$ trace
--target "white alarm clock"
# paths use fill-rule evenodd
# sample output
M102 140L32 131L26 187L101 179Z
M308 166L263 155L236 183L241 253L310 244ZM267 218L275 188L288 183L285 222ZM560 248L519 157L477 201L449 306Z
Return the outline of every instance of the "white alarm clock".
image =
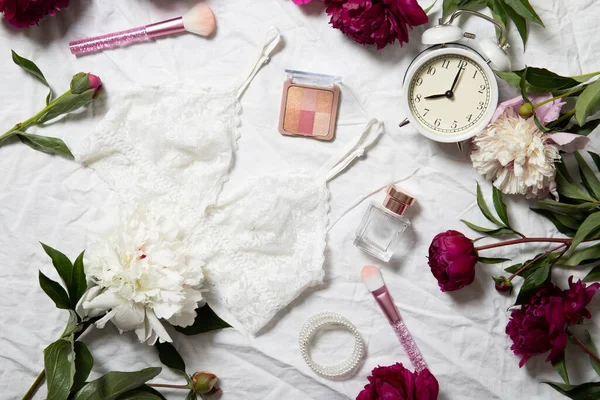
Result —
M480 40L467 46L458 42L464 38L475 39L475 34L466 33L458 27L450 24L461 14L473 14L495 24L500 31L500 38L504 38L505 30L497 22L483 14L467 10L457 10L446 23L424 31L422 38L423 44L434 45L424 51L415 58L407 70L404 81L402 103L408 119L400 125L405 126L408 122L421 134L435 141L449 143L454 142L459 143L471 138L485 128L491 120L498 105L499 93L497 81L492 68L503 71L510 71L511 64L506 52L508 45L503 46L489 39Z

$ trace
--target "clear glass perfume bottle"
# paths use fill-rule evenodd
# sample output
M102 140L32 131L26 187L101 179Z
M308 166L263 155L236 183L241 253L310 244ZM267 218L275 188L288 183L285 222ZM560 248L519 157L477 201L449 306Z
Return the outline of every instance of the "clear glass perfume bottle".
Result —
M369 206L356 233L356 237L354 243L359 248L387 263L398 249L401 242L401 237L405 230L411 225L409 220L403 216L404 211L415 202L414 198L398 190L394 186L389 185L386 190L387 195L382 206L377 204L373 204Z

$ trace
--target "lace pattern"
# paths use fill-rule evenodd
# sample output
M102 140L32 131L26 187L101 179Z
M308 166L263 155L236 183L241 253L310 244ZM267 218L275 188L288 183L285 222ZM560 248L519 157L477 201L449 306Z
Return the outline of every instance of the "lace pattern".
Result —
M283 173L262 177L239 188L228 188L220 195L232 167L237 146L240 105L236 91L220 92L209 89L192 92L164 86L135 89L125 95L75 153L80 160L90 167L119 194L125 206L143 200L151 212L175 217L186 232L186 245L190 252L205 261L205 273L208 285L243 327L254 334L308 287L322 282L328 208L328 194L325 179L304 173Z

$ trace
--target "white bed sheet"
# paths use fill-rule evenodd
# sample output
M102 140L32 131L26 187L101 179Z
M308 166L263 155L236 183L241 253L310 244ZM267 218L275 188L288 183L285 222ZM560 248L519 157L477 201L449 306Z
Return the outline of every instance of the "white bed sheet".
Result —
M467 157L450 145L439 145L420 136L410 127L400 129L396 126L403 118L399 96L405 69L420 49L420 27L413 32L411 44L403 48L393 45L382 51L361 47L328 26L327 17L318 4L301 9L288 0L207 0L218 18L218 34L208 41L189 34L78 59L69 54L68 40L110 32L182 14L194 1L156 0L82 0L30 30L15 30L3 23L0 32L0 126L6 129L41 108L47 90L11 63L9 48L38 63L57 93L64 91L73 73L86 70L102 77L106 95L89 110L69 117L38 130L40 134L62 137L74 150L110 107L113 94L130 84L181 82L185 85L231 86L249 71L269 26L279 26L286 44L258 76L244 96L240 146L234 172L230 185L264 171L301 165L315 171L359 132L370 117L381 118L386 124L386 132L369 154L331 184L331 228L326 256L326 283L304 294L278 316L258 337L252 338L231 329L190 338L173 334L190 370L209 370L219 375L224 399L294 400L356 398L373 366L409 362L388 324L359 279L360 268L367 263L379 264L398 306L441 387L440 399L558 399L563 398L539 380L559 378L539 356L520 369L504 330L512 300L496 293L490 276L499 274L500 266L479 266L475 283L458 293L441 294L424 258L431 238L440 231L454 228L473 236L459 221L460 217L485 224L475 205L475 179L482 179L472 170ZM87 234L101 218L115 211L118 199L93 172L73 162L35 152L21 144L0 147L0 399L21 398L43 365L42 350L62 332L67 313L56 310L37 283L37 269L52 277L57 277L37 241L42 241L74 257L85 247ZM514 29L510 35L513 66L533 65L572 75L595 71L600 65L600 36L596 34L600 8L595 0L531 0L547 27L532 26L526 54ZM344 76L337 138L332 144L281 137L276 128L285 67ZM311 315L324 310L341 313L355 324L366 342L368 355L358 374L348 381L333 382L317 377L302 361L296 340L301 326ZM393 181L416 195L418 202L408 214L415 225L406 236L404 250L385 266L353 247L354 231L369 201L382 201L382 187ZM94 379L109 370L132 370L161 365L153 349L140 345L132 334L119 335L111 325L102 331L94 330L84 338L95 357ZM508 199L512 217L519 230L538 235L558 235L552 224L529 211L524 199ZM323 357L339 357L352 346L347 336L331 333L318 343ZM582 352L569 347L572 380L576 382L595 378ZM493 36L492 26L469 20L468 26L482 36ZM178 383L177 376L166 369L158 380ZM589 325L597 339L600 335L597 320ZM503 85L504 98L517 94ZM182 393L167 392L169 398L183 398ZM591 307L597 312L600 300L595 299ZM592 148L600 149L594 133ZM566 282L567 271L561 271L561 282Z

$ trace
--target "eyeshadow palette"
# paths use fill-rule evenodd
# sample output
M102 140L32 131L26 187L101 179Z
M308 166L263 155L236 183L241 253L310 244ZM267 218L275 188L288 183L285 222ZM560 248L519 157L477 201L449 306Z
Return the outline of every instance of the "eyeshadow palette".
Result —
M311 137L315 139L328 141L334 138L340 91L339 87L333 83L326 85L319 85L324 78L334 78L324 75L318 75L293 71L297 74L304 74L313 78L310 82L300 82L293 78L286 80L283 90L279 128L280 133L284 135ZM314 77L321 78L315 81Z

